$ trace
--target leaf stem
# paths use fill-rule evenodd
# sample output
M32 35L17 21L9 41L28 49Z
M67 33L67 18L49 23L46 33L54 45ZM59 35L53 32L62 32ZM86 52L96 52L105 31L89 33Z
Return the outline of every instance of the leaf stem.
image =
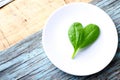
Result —
M74 50L73 55L72 53L72 58L73 60L76 55L77 51L78 50Z

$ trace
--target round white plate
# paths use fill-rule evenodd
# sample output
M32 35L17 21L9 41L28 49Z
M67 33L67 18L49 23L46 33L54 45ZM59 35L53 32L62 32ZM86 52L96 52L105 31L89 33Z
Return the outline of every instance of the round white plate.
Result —
M64 6L60 8L51 15L48 20L43 31L42 39L43 47L45 51L46 54L52 63L61 70L67 73L74 75L82 76L86 75L90 75L95 73L101 70L107 66L110 63L114 56L116 52L118 41L118 37L116 29L114 24L110 17L102 10L99 8L93 5L85 3L73 3ZM73 52L73 48L69 40L68 35L68 30L71 24L75 22L79 22L83 24L84 26L91 23L96 24L100 27L100 31L101 31L99 38L88 48L82 51L78 52L78 53L74 59L71 58Z

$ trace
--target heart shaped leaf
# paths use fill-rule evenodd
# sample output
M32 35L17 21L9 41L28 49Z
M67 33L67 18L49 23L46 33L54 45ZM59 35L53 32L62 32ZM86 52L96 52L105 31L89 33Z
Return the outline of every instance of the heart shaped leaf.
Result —
M77 22L76 22L72 24L68 31L68 34L70 41L72 44L74 48L74 51L72 57L73 59L77 53L78 50L86 47L90 45L94 42L97 41L95 40L99 37L100 31L100 30L98 26L94 24L91 24L87 25L84 29L81 23Z

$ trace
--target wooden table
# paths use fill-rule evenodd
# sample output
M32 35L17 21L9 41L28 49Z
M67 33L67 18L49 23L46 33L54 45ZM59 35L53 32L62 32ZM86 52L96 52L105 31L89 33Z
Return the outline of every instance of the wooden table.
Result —
M111 63L103 70L96 74L88 76L75 76L67 74L63 72L57 68L49 61L44 52L41 42L41 36L42 30L40 30L44 24L44 20L43 22L40 21L43 19L45 20L48 17L40 15L39 9L33 8L34 7L39 7L39 5L43 5L43 10L40 11L43 12L44 15L49 15L48 13L51 13L53 11L59 7L65 4L65 2L62 3L62 0L59 2L51 1L49 0L49 1L52 5L44 5L38 1L36 0L28 0L30 1L24 0L17 0L13 2L1 9L0 13L0 17L2 17L0 20L0 26L6 26L1 28L0 29L2 35L0 40L4 43L11 45L8 40L9 36L11 36L10 34L12 34L12 30L15 30L12 36L14 36L11 38L15 37L14 34L15 35L21 38L17 40L25 38L25 39L21 41L13 46L0 52L0 80L120 80L120 52L119 43L118 45L118 49L116 53L116 55ZM110 15L114 22L118 31L118 36L120 32L120 4L119 0L95 0L90 3L100 7L101 8ZM54 8L50 10L45 8L45 6L51 7L55 7ZM2 36L5 35L4 29L10 33L5 32L8 36ZM7 45L0 44L7 48ZM25 37L31 34L33 34L32 35L26 38ZM24 6L19 6L20 4L24 4ZM29 26L33 26L32 28L28 28ZM27 4L31 4L32 5L31 7ZM48 1L47 0L45 3L46 4L48 3ZM19 29L17 30L16 31L16 26ZM22 30L21 27L21 26L24 26ZM38 18L34 16L38 16L40 18ZM14 21L14 25L9 23L13 23ZM39 28L35 26L40 26ZM56 4L59 3L60 3L60 5ZM46 14L47 10L49 12L47 13ZM26 12L27 13L22 13L22 12ZM53 5L57 5L55 6L51 6ZM22 25L18 25L18 23L20 24ZM22 35L22 32L23 33L25 34ZM68 3L67 0L66 3ZM35 14L33 13L34 11L35 13ZM41 25L42 22L43 25ZM28 30L28 31L25 30L29 29ZM20 36L21 33L22 36ZM1 49L3 49L2 46ZM7 21L5 20L8 19ZM13 20L8 20L11 19ZM12 26L14 27L9 27ZM9 13L8 11L9 9ZM20 30L20 34L19 32ZM4 40L5 38L5 42Z
M48 17L53 11L62 6L71 2L88 2L92 0L16 0L12 2L8 5L1 9L0 10L0 50L3 50L10 47L10 46L14 45L18 42L22 40L26 37L36 32L41 30L43 28L44 24Z

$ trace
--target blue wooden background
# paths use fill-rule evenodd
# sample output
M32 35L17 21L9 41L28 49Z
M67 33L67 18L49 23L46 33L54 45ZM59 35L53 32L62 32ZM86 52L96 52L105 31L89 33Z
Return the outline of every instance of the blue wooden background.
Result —
M43 49L41 42L42 32L42 30L28 37L22 41L20 42L8 49L0 52L0 80L120 80L120 44L118 44L118 49L114 58L112 62L103 70L93 75L87 76L75 76L67 74L63 72L54 66L49 60L46 56ZM94 1L90 3L93 4L101 8L110 15L110 16L113 20L116 26L118 33L118 37L120 37L120 0L94 0Z

